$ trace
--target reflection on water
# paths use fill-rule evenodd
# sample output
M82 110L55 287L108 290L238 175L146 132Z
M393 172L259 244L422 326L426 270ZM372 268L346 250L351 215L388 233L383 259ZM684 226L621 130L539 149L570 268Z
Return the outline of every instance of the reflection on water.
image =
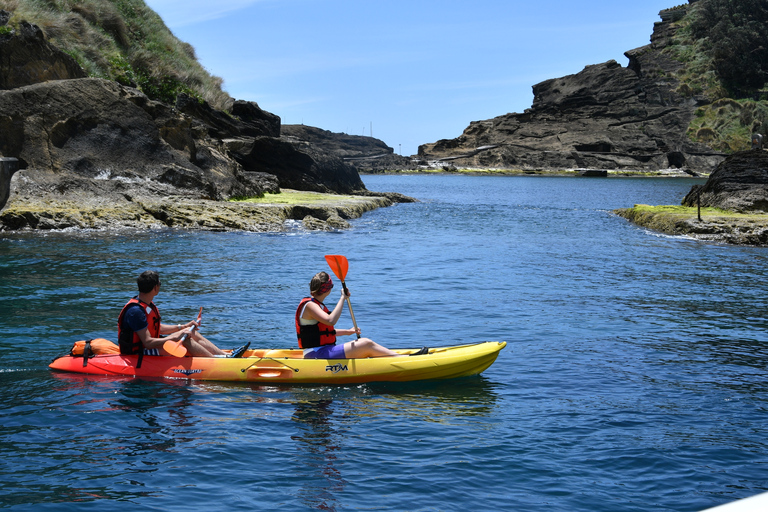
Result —
M369 385L371 396L360 396L355 399L357 414L361 419L376 416L395 414L399 417L406 417L423 421L448 424L464 419L491 415L499 399L496 389L497 384L491 383L483 375L467 378L428 383L381 383Z
M439 382L396 384L391 383L371 384L348 387L293 389L288 391L295 408L292 419L298 431L291 436L302 468L300 475L302 484L299 496L306 507L334 511L342 508L338 497L350 483L344 475L347 437L356 438L352 443L359 446L361 435L365 445L374 450L383 439L391 436L384 435L386 430L391 430L393 419L397 423L425 422L460 427L462 420L492 416L499 397L494 389L495 385L480 376ZM388 438L387 447L392 442Z
M338 433L332 422L333 399L323 399L312 401L300 401L296 403L296 410L292 417L298 428L298 433L290 437L296 442L297 456L305 469L299 472L299 478L303 481L299 497L304 505L313 509L336 511L339 507L337 495L343 491L346 483L337 466L343 436Z
M169 425L181 427L191 424L183 411L188 404L189 390L164 383L156 383L153 390L144 382L128 379L113 379L55 373L50 379L30 378L33 374L19 374L14 379L25 391L17 397L14 404L2 409L3 428L0 457L10 461L9 454L24 453L24 457L14 457L13 467L8 469L16 475L14 489L3 499L4 503L28 503L30 495L34 494L36 503L82 502L107 498L120 500L152 496L158 493L146 489L145 484L163 461L154 455L158 452L173 452L178 441L168 433ZM55 404L50 403L49 396L52 391L58 397ZM115 479L125 484L115 486Z

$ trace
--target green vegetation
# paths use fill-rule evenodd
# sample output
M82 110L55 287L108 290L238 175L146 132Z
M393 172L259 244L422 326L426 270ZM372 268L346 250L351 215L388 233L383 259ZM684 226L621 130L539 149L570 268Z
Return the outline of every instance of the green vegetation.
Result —
M685 235L703 239L743 245L766 245L767 241L765 233L768 228L768 213L740 213L714 208L701 208L701 220L699 220L697 207L673 206L652 206L639 204L631 208L614 210L614 213L640 226L657 231L673 235Z
M745 99L737 100L729 98L724 98L697 109L695 116L688 129L688 136L693 140L707 144L715 149L725 152L732 152L749 149L752 133L768 134L768 102Z
M768 104L764 87L768 78L768 8L764 0L702 0L689 6L688 14L677 22L678 29L668 50L674 58L685 64L677 77L680 82L678 92L687 97L703 97L712 103L698 109L688 131L689 138L724 152L732 152L749 149L751 133L768 134Z
M699 209L695 207L690 207L678 205L662 205L654 206L642 204L637 204L632 208L615 210L618 214L638 224L666 232L674 232L669 226L679 226L681 222L697 220L699 215ZM700 214L703 222L714 223L729 223L735 225L741 225L758 224L763 225L768 224L768 213L754 212L743 213L710 207L701 207Z
M73 57L90 76L109 79L138 88L153 99L173 103L180 92L209 102L215 108L224 109L230 98L222 89L223 80L210 74L199 64L192 46L177 39L166 26L160 17L141 0L0 0L0 8L13 13L6 30L17 29L21 20L38 25L52 43Z
M296 205L300 204L304 205L331 202L336 204L342 200L358 200L359 196L329 194L316 192L289 190L291 189L284 189L279 193L275 194L271 193L265 193L263 197L249 198L234 198L230 201L237 202L245 202L261 204Z
M697 217L698 213L697 207L688 207L680 205L660 205L654 206L642 204L636 204L633 209L639 214L645 213L679 215L688 218L693 217ZM740 214L717 208L701 207L701 215L724 216L743 216L746 214Z

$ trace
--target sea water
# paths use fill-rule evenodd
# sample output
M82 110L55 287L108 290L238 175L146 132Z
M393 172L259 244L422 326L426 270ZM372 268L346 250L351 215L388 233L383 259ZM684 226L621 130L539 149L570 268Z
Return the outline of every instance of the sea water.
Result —
M421 200L368 212L343 232L305 232L293 226L278 234L164 231L103 233L75 231L0 234L0 507L11 510L188 510L585 511L697 511L768 490L767 249L727 246L658 234L633 225L610 211L638 203L678 204L696 179L506 177L400 175L363 177L369 190L401 192ZM356 319L364 335L391 347L439 346L488 340L508 342L495 364L480 376L443 382L302 387L98 377L53 373L46 365L80 339L115 336L120 307L135 293L135 277L144 269L158 269L163 282L157 302L165 323L186 323L203 306L203 334L225 349L250 341L254 347L295 347L293 313L313 274L327 269L324 254L343 254L350 260L347 278ZM346 309L339 327L353 325Z

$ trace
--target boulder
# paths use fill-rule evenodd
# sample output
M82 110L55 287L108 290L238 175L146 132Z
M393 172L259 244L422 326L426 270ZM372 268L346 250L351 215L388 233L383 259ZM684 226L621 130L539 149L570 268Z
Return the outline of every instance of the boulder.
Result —
M282 138L295 143L298 148L307 147L341 158L344 162L352 166L360 172L367 172L371 173L385 171L415 169L416 166L412 159L395 154L393 149L381 140L371 137L351 135L344 133L333 132L319 128L303 125L284 125L281 130Z
M231 110L231 114L240 120L246 126L242 130L243 135L256 136L267 135L265 136L278 137L281 135L281 121L280 117L264 110L260 108L256 102L240 100L234 100Z
M178 111L182 112L204 124L210 136L221 139L222 138L237 136L261 136L280 137L280 117L260 109L256 103L239 100L232 102L232 116L213 108L206 102L185 94L179 94L175 106Z
M696 206L700 203L702 207L712 207L739 212L768 212L768 152L761 149L754 149L733 154L720 163L704 185L693 186L681 203L685 206Z

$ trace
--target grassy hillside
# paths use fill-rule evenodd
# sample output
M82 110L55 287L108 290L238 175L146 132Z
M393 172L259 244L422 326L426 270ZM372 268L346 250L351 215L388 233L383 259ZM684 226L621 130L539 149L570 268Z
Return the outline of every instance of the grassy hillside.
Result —
M768 4L763 0L701 0L689 6L687 15L677 22L679 28L668 50L677 59L686 65L678 77L681 83L678 91L685 96L704 100L707 104L697 109L695 118L689 127L688 135L693 141L701 142L721 151L730 152L749 149L751 133L760 133L768 137L768 92L765 88L768 80Z
M151 98L172 103L180 91L208 101L215 108L224 109L231 98L222 90L223 79L210 75L199 63L192 46L177 39L166 26L160 17L141 0L0 0L0 8L13 13L7 29L17 28L20 21L26 21L40 26L51 42L77 60L90 76L111 79L140 89Z

